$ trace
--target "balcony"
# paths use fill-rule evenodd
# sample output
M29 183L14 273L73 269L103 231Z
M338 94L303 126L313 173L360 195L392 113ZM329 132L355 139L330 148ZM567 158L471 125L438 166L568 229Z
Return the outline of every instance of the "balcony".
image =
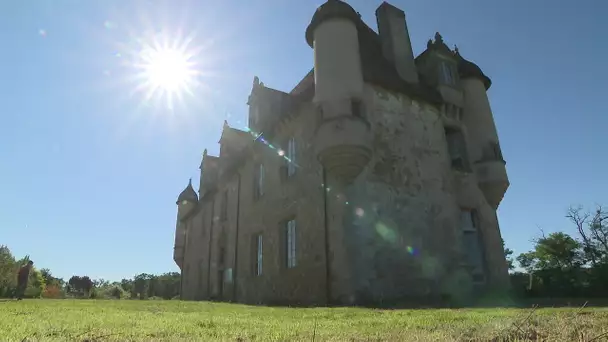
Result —
M504 196L510 184L508 178L504 160L496 159L482 159L474 164L474 168L477 178L479 187L484 194L488 203L495 209L497 209Z
M352 106L351 115L336 115L325 117L318 129L316 134L315 147L318 159L326 170L329 176L344 184L350 184L361 173L371 158L371 146L372 136L369 124L363 116L359 103L353 100Z

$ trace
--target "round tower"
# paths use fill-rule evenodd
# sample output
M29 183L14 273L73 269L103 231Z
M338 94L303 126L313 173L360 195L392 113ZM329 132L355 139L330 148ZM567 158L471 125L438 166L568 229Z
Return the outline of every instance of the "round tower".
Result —
M182 221L196 206L198 202L198 197L194 189L190 178L189 184L179 195L176 203L178 207L174 248L174 260L181 270L184 257L186 238L186 229L185 225Z
M460 56L458 68L464 95L464 110L463 121L467 129L470 145L471 160L474 161L474 169L478 179L478 184L488 202L493 208L497 209L509 185L504 159L501 151L497 132L487 93L491 85L491 81L476 64L466 60Z
M319 160L330 176L343 183L350 183L359 175L371 157L371 134L368 123L365 119L364 110L362 105L363 81L358 32L361 17L349 5L339 0L329 0L317 9L306 31L306 40L314 50L315 102L322 113L322 120L318 129L315 141L315 149Z

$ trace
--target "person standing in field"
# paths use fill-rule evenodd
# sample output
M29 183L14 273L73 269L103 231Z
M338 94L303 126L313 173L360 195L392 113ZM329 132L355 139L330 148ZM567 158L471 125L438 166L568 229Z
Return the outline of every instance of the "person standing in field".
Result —
M30 272L33 265L33 261L30 260L26 265L24 265L19 269L18 274L18 279L17 292L16 294L17 300L22 300L27 286Z

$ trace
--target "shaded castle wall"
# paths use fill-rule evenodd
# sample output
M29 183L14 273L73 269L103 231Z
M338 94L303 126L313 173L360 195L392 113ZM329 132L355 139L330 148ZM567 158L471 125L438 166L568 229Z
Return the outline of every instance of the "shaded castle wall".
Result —
M366 114L374 134L373 158L355 183L341 191L343 198L334 195L331 200L349 202L343 206L345 241L349 256L354 302L371 302L394 301L411 297L438 296L443 293L459 296L473 285L463 268L463 253L460 229L460 208L477 209L486 246L490 281L502 274L500 257L492 252L499 236L494 214L479 190L472 174L463 175L451 170L443 125L438 110L412 100L404 95L391 93L367 84L364 94Z

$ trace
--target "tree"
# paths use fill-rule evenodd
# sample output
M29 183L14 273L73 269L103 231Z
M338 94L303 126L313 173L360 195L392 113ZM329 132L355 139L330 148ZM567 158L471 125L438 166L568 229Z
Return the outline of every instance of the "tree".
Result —
M39 270L41 274L44 279L47 286L55 286L59 288L62 288L65 284L63 283L65 283L63 279L54 277L51 272L48 268L43 268Z
M577 230L583 242L585 254L593 266L608 262L608 224L605 223L608 221L608 212L605 211L602 206L597 206L594 213L588 212L583 212L583 207L570 207L566 216L571 222L575 224Z
M575 226L582 240L584 254L586 259L586 263L590 265L590 268L586 270L588 277L588 292L593 295L597 295L604 296L608 287L608 225L606 222L608 219L608 212L602 206L598 205L594 211L583 211L582 207L570 207L566 216Z
M504 252L506 261L507 262L508 270L510 271L514 270L515 266L514 265L514 261L512 256L513 252L514 251L510 249L505 246L505 244L504 239L501 239Z
M144 273L134 276L132 297L135 298L144 299L148 297L148 293L149 283L150 279L154 276Z
M124 291L128 293L132 293L133 287L133 280L129 279L122 279L120 283L120 285Z
M528 252L522 253L516 257L517 262L519 263L520 267L524 269L528 272L531 273L535 270L536 270L536 255L534 251L530 251Z
M0 245L0 297L6 297L11 296L16 286L16 277L17 265L15 259L12 254L10 250L7 246Z
M527 270L530 275L528 290L547 295L556 296L571 296L575 295L581 291L580 270L585 261L581 243L565 233L561 232L552 233L547 236L543 233L542 237L535 240L534 250L518 255L517 260L521 267Z
M41 297L45 289L46 285L45 280L40 271L33 266L29 273L28 285L25 292L25 297L30 298L37 298Z
M89 297L90 293L94 286L93 281L87 276L73 276L68 280L69 288L69 292L76 293L80 295L85 297Z
M537 267L544 269L552 268L565 269L573 269L581 266L585 263L581 244L566 233L560 232L555 232L546 237L544 236L536 241L535 252L535 256L537 260Z

